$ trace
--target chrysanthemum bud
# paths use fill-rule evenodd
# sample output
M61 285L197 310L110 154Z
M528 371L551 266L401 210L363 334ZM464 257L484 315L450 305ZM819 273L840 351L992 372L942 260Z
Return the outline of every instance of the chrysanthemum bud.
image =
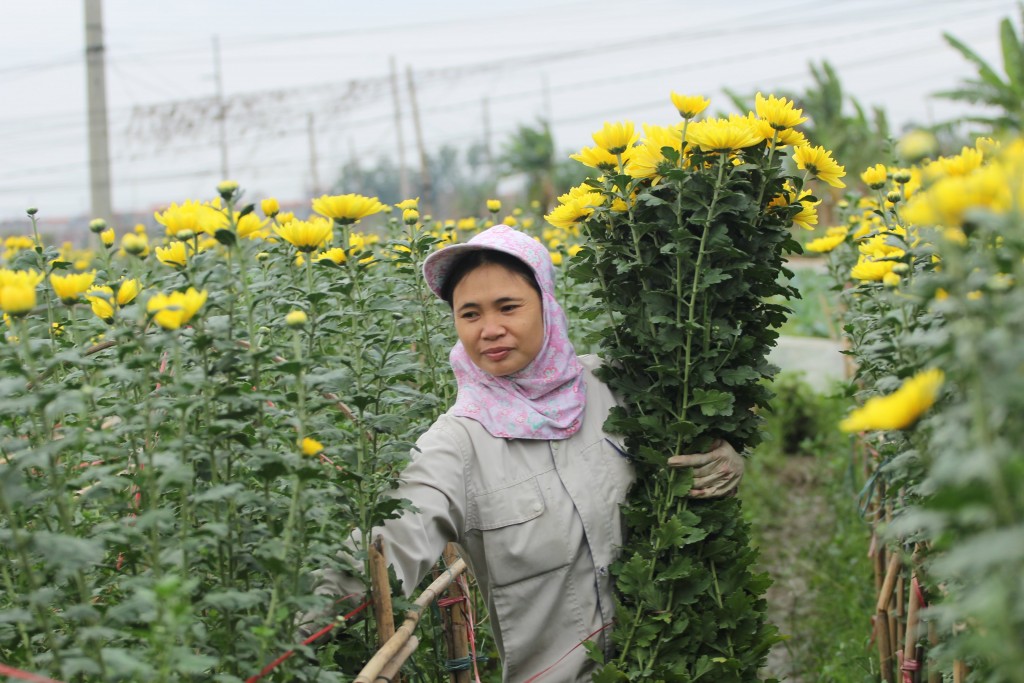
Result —
M217 193L226 201L230 200L237 192L239 188L239 184L235 181L229 180L224 180L217 185Z
M405 224L410 225L414 225L419 221L420 217L419 213L417 209L410 208L403 210L403 220Z
M285 321L288 326L292 328L300 328L306 325L308 318L306 312L299 310L293 310L286 315Z
M263 261L267 260L270 256L269 252L262 251L257 253L255 257L257 261Z
M100 233L100 238L104 246L108 248L112 247L115 241L116 237L115 230L112 228L108 228Z
M279 214L280 208L277 198L271 198L262 199L261 204L261 209L266 217L271 218Z
M189 241L195 237L195 233L191 230L187 229L182 229L175 233L174 237L181 241Z
M107 222L101 218L97 218L90 221L89 226L89 230L97 235L107 229Z
M912 177L910 171L906 169L900 169L895 171L893 175L893 179L896 183L901 184L905 184L909 182Z
M488 210L493 214L495 214L501 210L501 201L497 199L488 199L486 202L486 206Z
M38 208L34 207L29 207L26 211L27 215L30 216L35 216L38 212Z
M148 240L142 235L135 233L130 233L123 236L122 241L122 246L127 253L138 256L144 254L148 248Z
M907 263L896 263L892 268L892 272L900 274L908 272L910 268Z
M902 199L902 193L898 190L892 190L887 193L886 198L887 201L893 204L899 203Z
M899 275L895 272L886 273L883 277L883 284L888 287L897 287L900 283L901 279Z

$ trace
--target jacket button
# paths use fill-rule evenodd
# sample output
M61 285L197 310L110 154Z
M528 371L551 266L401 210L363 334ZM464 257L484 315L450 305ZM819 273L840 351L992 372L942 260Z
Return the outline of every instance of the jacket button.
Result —
M538 502L539 503L534 503L532 509L535 512L540 512L542 509L542 504Z

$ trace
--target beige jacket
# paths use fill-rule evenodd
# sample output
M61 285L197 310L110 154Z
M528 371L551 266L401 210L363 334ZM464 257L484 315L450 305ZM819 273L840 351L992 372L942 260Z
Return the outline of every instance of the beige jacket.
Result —
M622 540L619 507L635 475L618 439L603 432L602 426L614 400L610 390L590 372L600 364L596 356L582 356L586 379L587 403L581 429L568 440L546 441L492 438L480 424L468 418L442 415L422 437L394 495L410 500L416 510L388 522L378 531L384 535L388 558L407 592L412 591L435 563L449 540L458 543L475 576L488 606L493 633L503 661L503 681L522 682L552 666L538 682L589 681L593 666L580 643L589 638L607 650L608 630L598 632L613 619L614 605L609 565L615 558ZM321 574L316 593L342 595L353 586L340 575L330 572Z

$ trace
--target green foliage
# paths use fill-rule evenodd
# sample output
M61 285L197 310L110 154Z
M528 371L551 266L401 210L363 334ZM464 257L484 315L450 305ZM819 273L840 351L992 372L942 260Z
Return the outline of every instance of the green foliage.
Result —
M926 368L943 370L945 381L936 403L920 398L893 407L892 412L914 408L898 425L872 423L860 437L874 452L873 468L861 502L864 508L889 511L892 520L879 531L894 549L915 552L915 563L902 569L906 580L912 572L922 582L929 605L921 617L939 636L940 644L928 653L929 672L952 673L956 659L970 664L972 681L1022 681L1024 658L1016 645L1024 638L1020 581L1024 560L1020 537L1024 506L1020 444L1024 436L1018 416L1024 389L1019 335L1024 331L1021 282L1024 275L1024 223L1015 207L1019 202L1020 147L1010 144L1003 149L989 148L980 167L949 173L937 164L930 168L935 181L902 206L878 210L877 234L860 235L859 241L831 253L838 287L844 287L852 261L872 251L869 240L899 249L882 259L898 265L900 277L888 286L868 279L843 288L844 326L857 367L856 395L863 400L891 396L909 377ZM983 178L1006 191L1003 203L957 193L957 183L971 183ZM941 199L959 196L965 203L955 212L933 210Z
M779 301L797 293L782 281L784 255L799 248L789 235L795 207L770 201L784 194L787 183L799 192L803 181L782 172L783 152L764 143L729 155L706 154L684 146L687 163L679 168L680 152L664 148L666 163L659 167L658 182L613 173L587 184L605 197L580 224L589 240L573 270L579 280L599 284L594 293L612 324L597 332L605 360L601 376L622 398L622 406L612 411L605 429L624 436L635 461L637 480L623 508L629 551L613 566L619 603L613 640L617 648L616 659L602 666L601 680L754 681L777 632L764 621L766 577L753 571L755 557L737 499L702 501L687 498L691 478L664 466L668 455L708 451L716 438L726 438L740 450L755 446L761 439L757 410L766 407L771 392L761 380L775 373L766 358L788 311Z
M127 276L139 277L147 289L135 301L118 309L110 326L89 313L87 304L58 305L48 287L40 290L41 313L13 320L0 352L0 661L62 680L241 681L295 645L294 614L327 607L328 598L311 595L310 571L329 566L364 573L336 555L342 540L399 513L402 504L387 497L416 437L449 402L454 392L443 366L450 342L446 316L429 295L418 269L438 239L422 229L393 223L387 250L355 246L348 225L335 225L336 237L350 257L340 267L328 262L295 264L296 251L286 242L239 238L234 220L211 247L191 255L185 268L172 268L148 259L100 257L96 281L115 284ZM294 656L279 668L290 681L338 681L373 650L372 618L349 629L343 644L316 650L317 661ZM183 290L191 285L208 292L208 299L186 327L164 331L145 308L154 291ZM59 255L50 248L22 251L11 267L49 270ZM284 324L291 310L305 311L308 322L296 329ZM325 444L320 454L302 453L306 437ZM64 332L51 335L51 320Z
M1000 22L999 33L1003 71L1002 75L966 44L949 33L944 34L946 41L964 57L977 70L977 78L968 79L957 88L936 93L938 97L956 101L963 101L997 110L996 114L967 117L966 121L980 124L998 134L1019 133L1024 129L1024 48L1009 17Z

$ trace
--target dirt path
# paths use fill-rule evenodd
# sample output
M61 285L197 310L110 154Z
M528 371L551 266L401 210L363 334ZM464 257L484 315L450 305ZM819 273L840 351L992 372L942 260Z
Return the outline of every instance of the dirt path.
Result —
M785 492L785 499L780 502L770 522L761 524L760 568L771 575L774 582L766 596L768 603L767 619L778 627L787 640L776 645L769 655L763 677L790 683L810 683L814 678L811 672L794 671L793 662L800 660L799 653L808 641L801 629L806 627L806 616L812 605L806 578L811 570L808 558L809 549L814 539L830 534L829 509L821 495L815 473L819 471L813 457L795 456L786 459L774 474L780 491Z

